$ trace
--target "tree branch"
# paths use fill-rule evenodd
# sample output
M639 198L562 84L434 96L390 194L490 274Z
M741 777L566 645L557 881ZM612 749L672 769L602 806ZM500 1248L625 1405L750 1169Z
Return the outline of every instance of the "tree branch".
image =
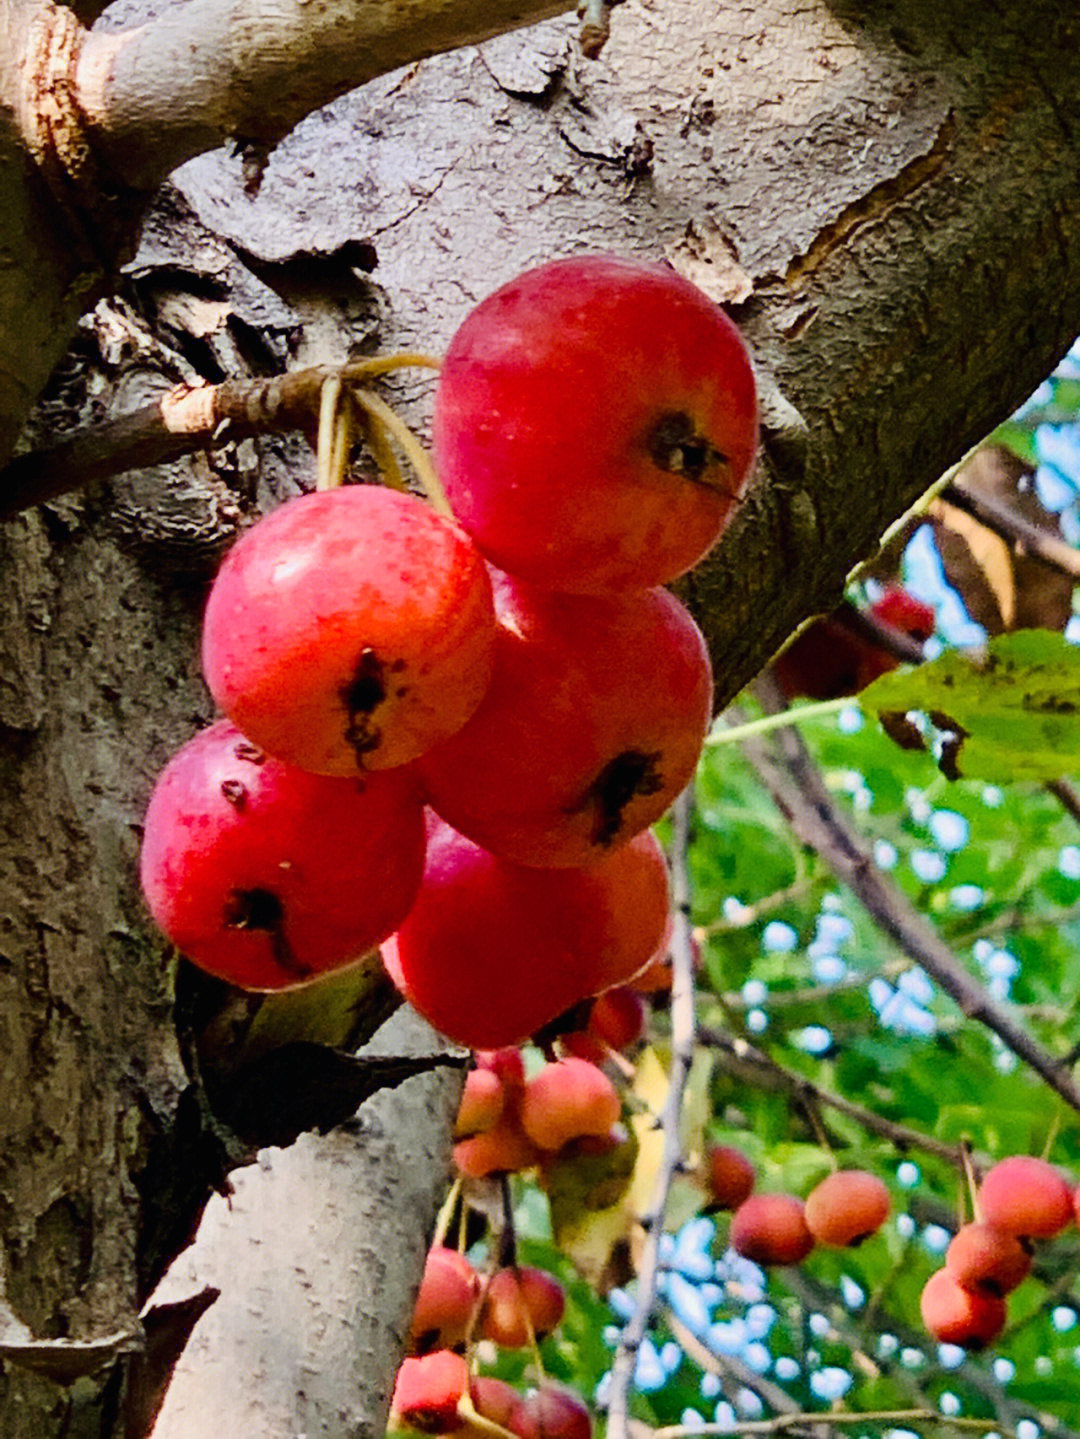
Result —
M574 9L569 0L403 0L201 0L164 12L149 24L117 34L94 32L85 37L77 69L77 98L113 182L146 192L181 163L230 139L269 149L306 115L366 81L440 52L481 41Z
M1025 1029L995 1003L988 992L966 970L929 922L915 909L903 892L878 869L862 840L841 817L820 774L795 727L779 730L775 751L756 739L745 740L742 749L801 842L812 847L862 904L879 927L955 1000L965 1015L982 1023L1074 1109L1080 1113L1080 1091L1061 1061L1045 1050ZM780 702L774 687L763 686L767 708L777 709Z
M1014 547L1034 556L1064 573L1075 581L1080 581L1080 551L1053 534L1036 526L1008 506L989 494L973 489L959 480L955 480L943 490L942 498L975 519Z

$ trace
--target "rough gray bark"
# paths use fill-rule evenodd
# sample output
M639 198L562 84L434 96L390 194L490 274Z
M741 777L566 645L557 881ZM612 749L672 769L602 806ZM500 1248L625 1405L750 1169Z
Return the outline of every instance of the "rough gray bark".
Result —
M73 365L28 434L40 440L72 415L141 399L154 384L340 358L373 342L441 347L472 300L529 263L586 248L666 257L730 305L754 344L769 407L764 466L729 539L687 587L709 634L722 698L749 678L802 616L833 604L847 571L924 486L1033 388L1080 329L1080 191L1071 116L1080 20L1060 5L955 0L929 11L922 0L701 5L701 0L630 0L616 11L612 44L594 67L575 56L565 22L440 57L376 81L302 124L270 158L257 195L246 190L243 158L219 153L185 165L161 205L122 297L81 340L97 367ZM9 1308L40 1338L90 1340L131 1334L145 1293L146 1209L192 1094L178 1059L168 974L134 889L137 825L155 769L209 709L195 664L197 616L209 566L244 514L294 488L303 448L248 447L104 485L15 519L0 532L5 588L0 630L0 975L6 1110L0 1122L0 1246ZM65 219L30 166L11 112L0 107L0 194L0 253L27 261L3 269L0 321L17 340L0 353L0 429L20 421L81 307L80 275L102 280ZM115 1347L96 1374L66 1383L5 1362L0 1373L0 1430L13 1436L122 1434L134 1367ZM10 95L12 58L27 41L34 5L3 0L0 95ZM424 1214L398 1238L399 1303L415 1278ZM91 236L116 254L131 207L116 201L116 224ZM380 1405L341 1422L340 1433L371 1433ZM422 419L422 386L400 381L397 394ZM258 1322L288 1334L291 1320L268 1311ZM385 1397L390 1365L369 1389Z

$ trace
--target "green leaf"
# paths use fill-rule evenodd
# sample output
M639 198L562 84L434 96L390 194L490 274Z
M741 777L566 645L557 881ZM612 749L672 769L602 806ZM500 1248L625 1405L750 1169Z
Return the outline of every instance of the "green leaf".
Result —
M939 765L949 778L972 777L997 781L1055 779L1080 769L1080 650L1054 631L1032 630L998 636L977 652L950 651L915 670L893 672L875 681L859 696L862 708L883 713L924 712L946 737Z

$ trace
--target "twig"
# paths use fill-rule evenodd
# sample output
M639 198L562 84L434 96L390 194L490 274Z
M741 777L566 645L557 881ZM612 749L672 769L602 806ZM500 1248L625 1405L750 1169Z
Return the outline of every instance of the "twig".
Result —
M966 1017L981 1022L1073 1108L1080 1113L1080 1091L1060 1060L1048 1052L1014 1019L997 1005L987 990L970 975L928 921L914 907L900 888L878 869L862 839L840 815L825 784L798 732L792 727L779 730L773 750L754 738L744 741L743 750L799 839L816 851L843 884L848 887L880 928L955 1000ZM766 704L775 710L781 703L775 689L761 685Z
M1073 785L1067 779L1056 779L1048 782L1045 786L1046 790L1059 800L1062 806L1073 819L1080 823L1080 794Z
M999 1421L992 1419L946 1417L940 1410L924 1409L882 1411L843 1411L831 1410L825 1415L808 1412L778 1415L771 1419L729 1424L718 1423L689 1426L668 1426L651 1431L652 1439L679 1439L693 1435L772 1435L819 1427L823 1419L835 1426L849 1426L868 1423L893 1423L908 1426L914 1423L930 1423L963 1432L987 1433L1002 1430Z
M938 1157L959 1169L962 1163L960 1146L946 1143L903 1124L898 1123L826 1090L806 1079L748 1041L711 1028L701 1027L699 1033L700 1040L716 1050L727 1068L739 1070L754 1085L780 1089L799 1099L808 1094L819 1106L831 1108L853 1120L866 1130L890 1141L902 1152L916 1150Z
M623 1329L612 1365L608 1401L607 1433L610 1439L628 1439L629 1397L637 1359L656 1300L660 1244L671 1183L682 1161L680 1125L685 1089L695 1050L694 970L688 854L693 798L692 786L682 793L675 806L671 859L674 922L671 946L673 977L671 1004L672 1053L669 1085L661 1119L664 1141L651 1206L641 1220L645 1235L639 1264L635 1310Z
M960 480L953 479L941 493L941 498L972 517L1015 547L1023 550L1076 581L1080 581L1080 552L1061 539L1033 524L1010 507L990 495L972 490Z
M797 1414L800 1407L782 1388L752 1369L735 1355L721 1354L712 1349L702 1337L696 1334L672 1312L665 1313L665 1321L679 1345L704 1372L712 1374L720 1380L730 1379L739 1385L750 1389L776 1412L782 1414ZM828 1429L827 1420L823 1415L823 1424L819 1427Z
M184 455L261 433L312 428L318 416L323 385L336 377L346 384L360 383L405 366L438 368L439 360L417 352L373 358L341 367L317 366L266 379L229 380L217 385L177 385L151 405L76 434L52 448L20 455L0 472L0 519L77 488L132 470L174 460Z

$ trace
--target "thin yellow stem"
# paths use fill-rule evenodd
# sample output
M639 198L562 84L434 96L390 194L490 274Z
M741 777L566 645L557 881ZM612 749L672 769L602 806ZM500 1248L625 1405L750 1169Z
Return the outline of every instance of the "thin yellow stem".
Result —
M316 489L322 492L335 487L336 482L333 477L333 460L335 444L335 434L342 390L342 383L339 376L333 374L323 382L320 391L320 407L316 457L317 475Z
M429 456L418 439L390 406L378 396L365 389L359 388L354 391L354 398L365 412L379 420L410 462L433 509L448 518L452 518L452 512L443 489L437 477Z

